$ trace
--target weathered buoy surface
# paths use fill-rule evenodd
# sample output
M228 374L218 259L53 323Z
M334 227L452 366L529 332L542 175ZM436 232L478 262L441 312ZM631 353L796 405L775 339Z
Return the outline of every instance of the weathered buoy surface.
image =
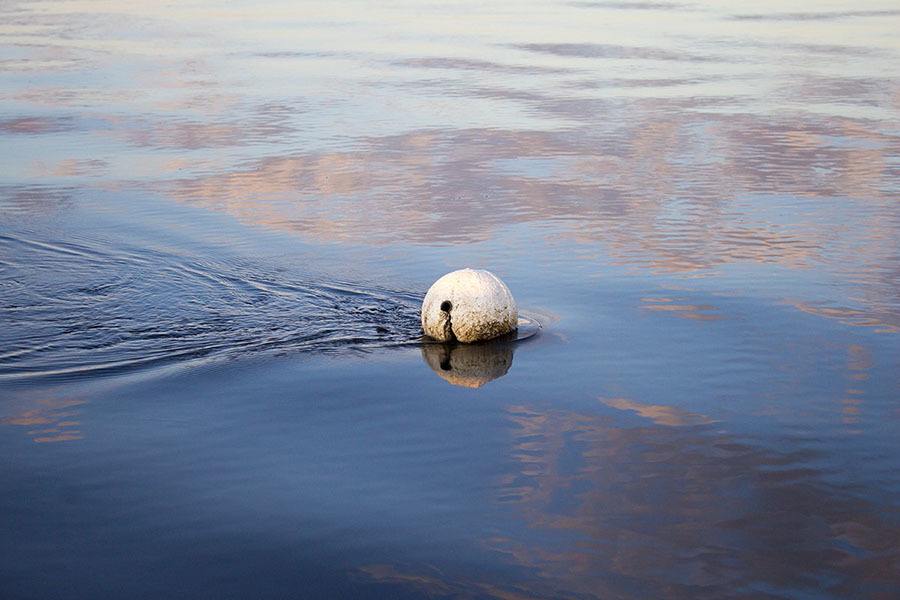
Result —
M516 330L518 319L517 305L507 286L495 275L485 270L467 269L450 272L437 280L428 291L423 302L421 316L422 326L425 334L437 340L445 342L456 341L468 343L493 339Z

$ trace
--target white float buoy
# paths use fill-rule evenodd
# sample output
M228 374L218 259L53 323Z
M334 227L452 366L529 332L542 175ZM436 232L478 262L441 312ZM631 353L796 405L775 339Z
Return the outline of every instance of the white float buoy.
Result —
M422 326L426 335L443 342L457 341L467 343L492 339L516 330L518 321L517 305L509 289L498 277L486 270L467 269L450 272L437 280L428 291L423 302L421 316Z

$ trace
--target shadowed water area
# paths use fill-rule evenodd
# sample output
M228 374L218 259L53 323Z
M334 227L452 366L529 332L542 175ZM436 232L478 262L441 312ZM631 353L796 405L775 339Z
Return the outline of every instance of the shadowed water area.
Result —
M0 4L0 257L0 598L894 598L900 586L900 11L894 2L719 2L616 1L508 3L147 2L9 0ZM524 318L518 335L470 347L423 342L418 312L425 291L440 275L461 267L491 269L508 284Z

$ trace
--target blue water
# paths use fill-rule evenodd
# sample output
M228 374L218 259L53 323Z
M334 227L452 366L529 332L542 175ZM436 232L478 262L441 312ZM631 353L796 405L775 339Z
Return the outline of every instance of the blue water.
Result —
M772 3L546 2L519 4L208 2L168 5L85 1L7 2L0 7L0 378L0 596L7 598L890 598L900 586L900 109L900 14L890 2L834 2L801 12ZM454 268L492 269L509 285L526 319L519 339L450 348L422 341L418 307L431 282Z

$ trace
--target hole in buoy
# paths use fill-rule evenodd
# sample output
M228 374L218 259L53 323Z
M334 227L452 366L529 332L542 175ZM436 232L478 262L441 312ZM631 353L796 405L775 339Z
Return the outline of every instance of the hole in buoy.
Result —
M444 341L449 342L456 342L456 337L454 331L453 333L451 316L452 304L449 300L446 300L441 303L440 308L442 313L446 314L446 318L443 324L444 332Z

